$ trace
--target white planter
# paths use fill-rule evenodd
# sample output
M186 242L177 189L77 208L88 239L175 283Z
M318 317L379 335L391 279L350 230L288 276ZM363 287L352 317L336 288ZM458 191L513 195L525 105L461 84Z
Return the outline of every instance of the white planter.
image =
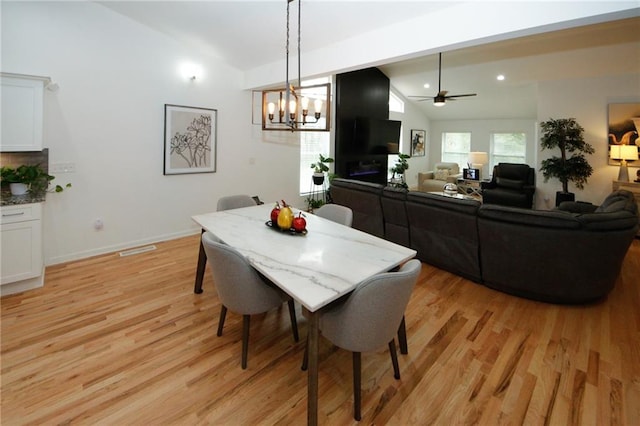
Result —
M27 184L22 183L10 183L10 190L12 195L23 195L27 193L28 189L29 189Z

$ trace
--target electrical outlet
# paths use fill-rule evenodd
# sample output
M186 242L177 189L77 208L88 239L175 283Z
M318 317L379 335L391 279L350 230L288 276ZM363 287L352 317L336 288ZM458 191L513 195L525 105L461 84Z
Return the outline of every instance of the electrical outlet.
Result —
M51 165L50 169L50 173L56 174L67 173L75 173L76 169L75 167L75 163L55 163Z

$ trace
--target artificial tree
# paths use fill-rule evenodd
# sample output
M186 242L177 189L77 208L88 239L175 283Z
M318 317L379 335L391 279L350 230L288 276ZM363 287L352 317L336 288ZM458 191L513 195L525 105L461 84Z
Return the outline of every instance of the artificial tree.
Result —
M562 184L562 191L556 192L556 207L563 201L571 201L575 200L575 194L569 192L568 183L572 181L578 189L583 189L588 178L593 173L593 169L585 158L585 154L593 154L596 150L584 140L583 134L584 130L577 122L575 118L550 119L541 123L542 136L541 145L542 150L559 148L561 157L554 156L542 161L540 169L543 174L545 182L550 178L557 178Z

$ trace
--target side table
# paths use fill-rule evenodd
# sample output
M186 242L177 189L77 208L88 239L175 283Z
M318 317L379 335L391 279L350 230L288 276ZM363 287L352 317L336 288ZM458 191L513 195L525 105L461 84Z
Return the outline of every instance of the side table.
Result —
M458 179L457 184L458 190L461 194L471 196L475 198L481 199L482 195L481 182L479 181L472 180Z
M639 212L640 210L640 183L635 182L617 181L613 181L612 187L614 191L621 189L629 191L633 193ZM636 237L640 237L640 229L636 236ZM640 223L640 217L639 220Z

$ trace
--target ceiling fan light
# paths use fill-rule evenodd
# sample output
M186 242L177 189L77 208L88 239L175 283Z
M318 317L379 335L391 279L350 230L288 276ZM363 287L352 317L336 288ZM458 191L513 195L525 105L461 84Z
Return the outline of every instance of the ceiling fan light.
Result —
M445 105L445 97L439 95L434 98L434 102L433 105L437 107L441 107Z

